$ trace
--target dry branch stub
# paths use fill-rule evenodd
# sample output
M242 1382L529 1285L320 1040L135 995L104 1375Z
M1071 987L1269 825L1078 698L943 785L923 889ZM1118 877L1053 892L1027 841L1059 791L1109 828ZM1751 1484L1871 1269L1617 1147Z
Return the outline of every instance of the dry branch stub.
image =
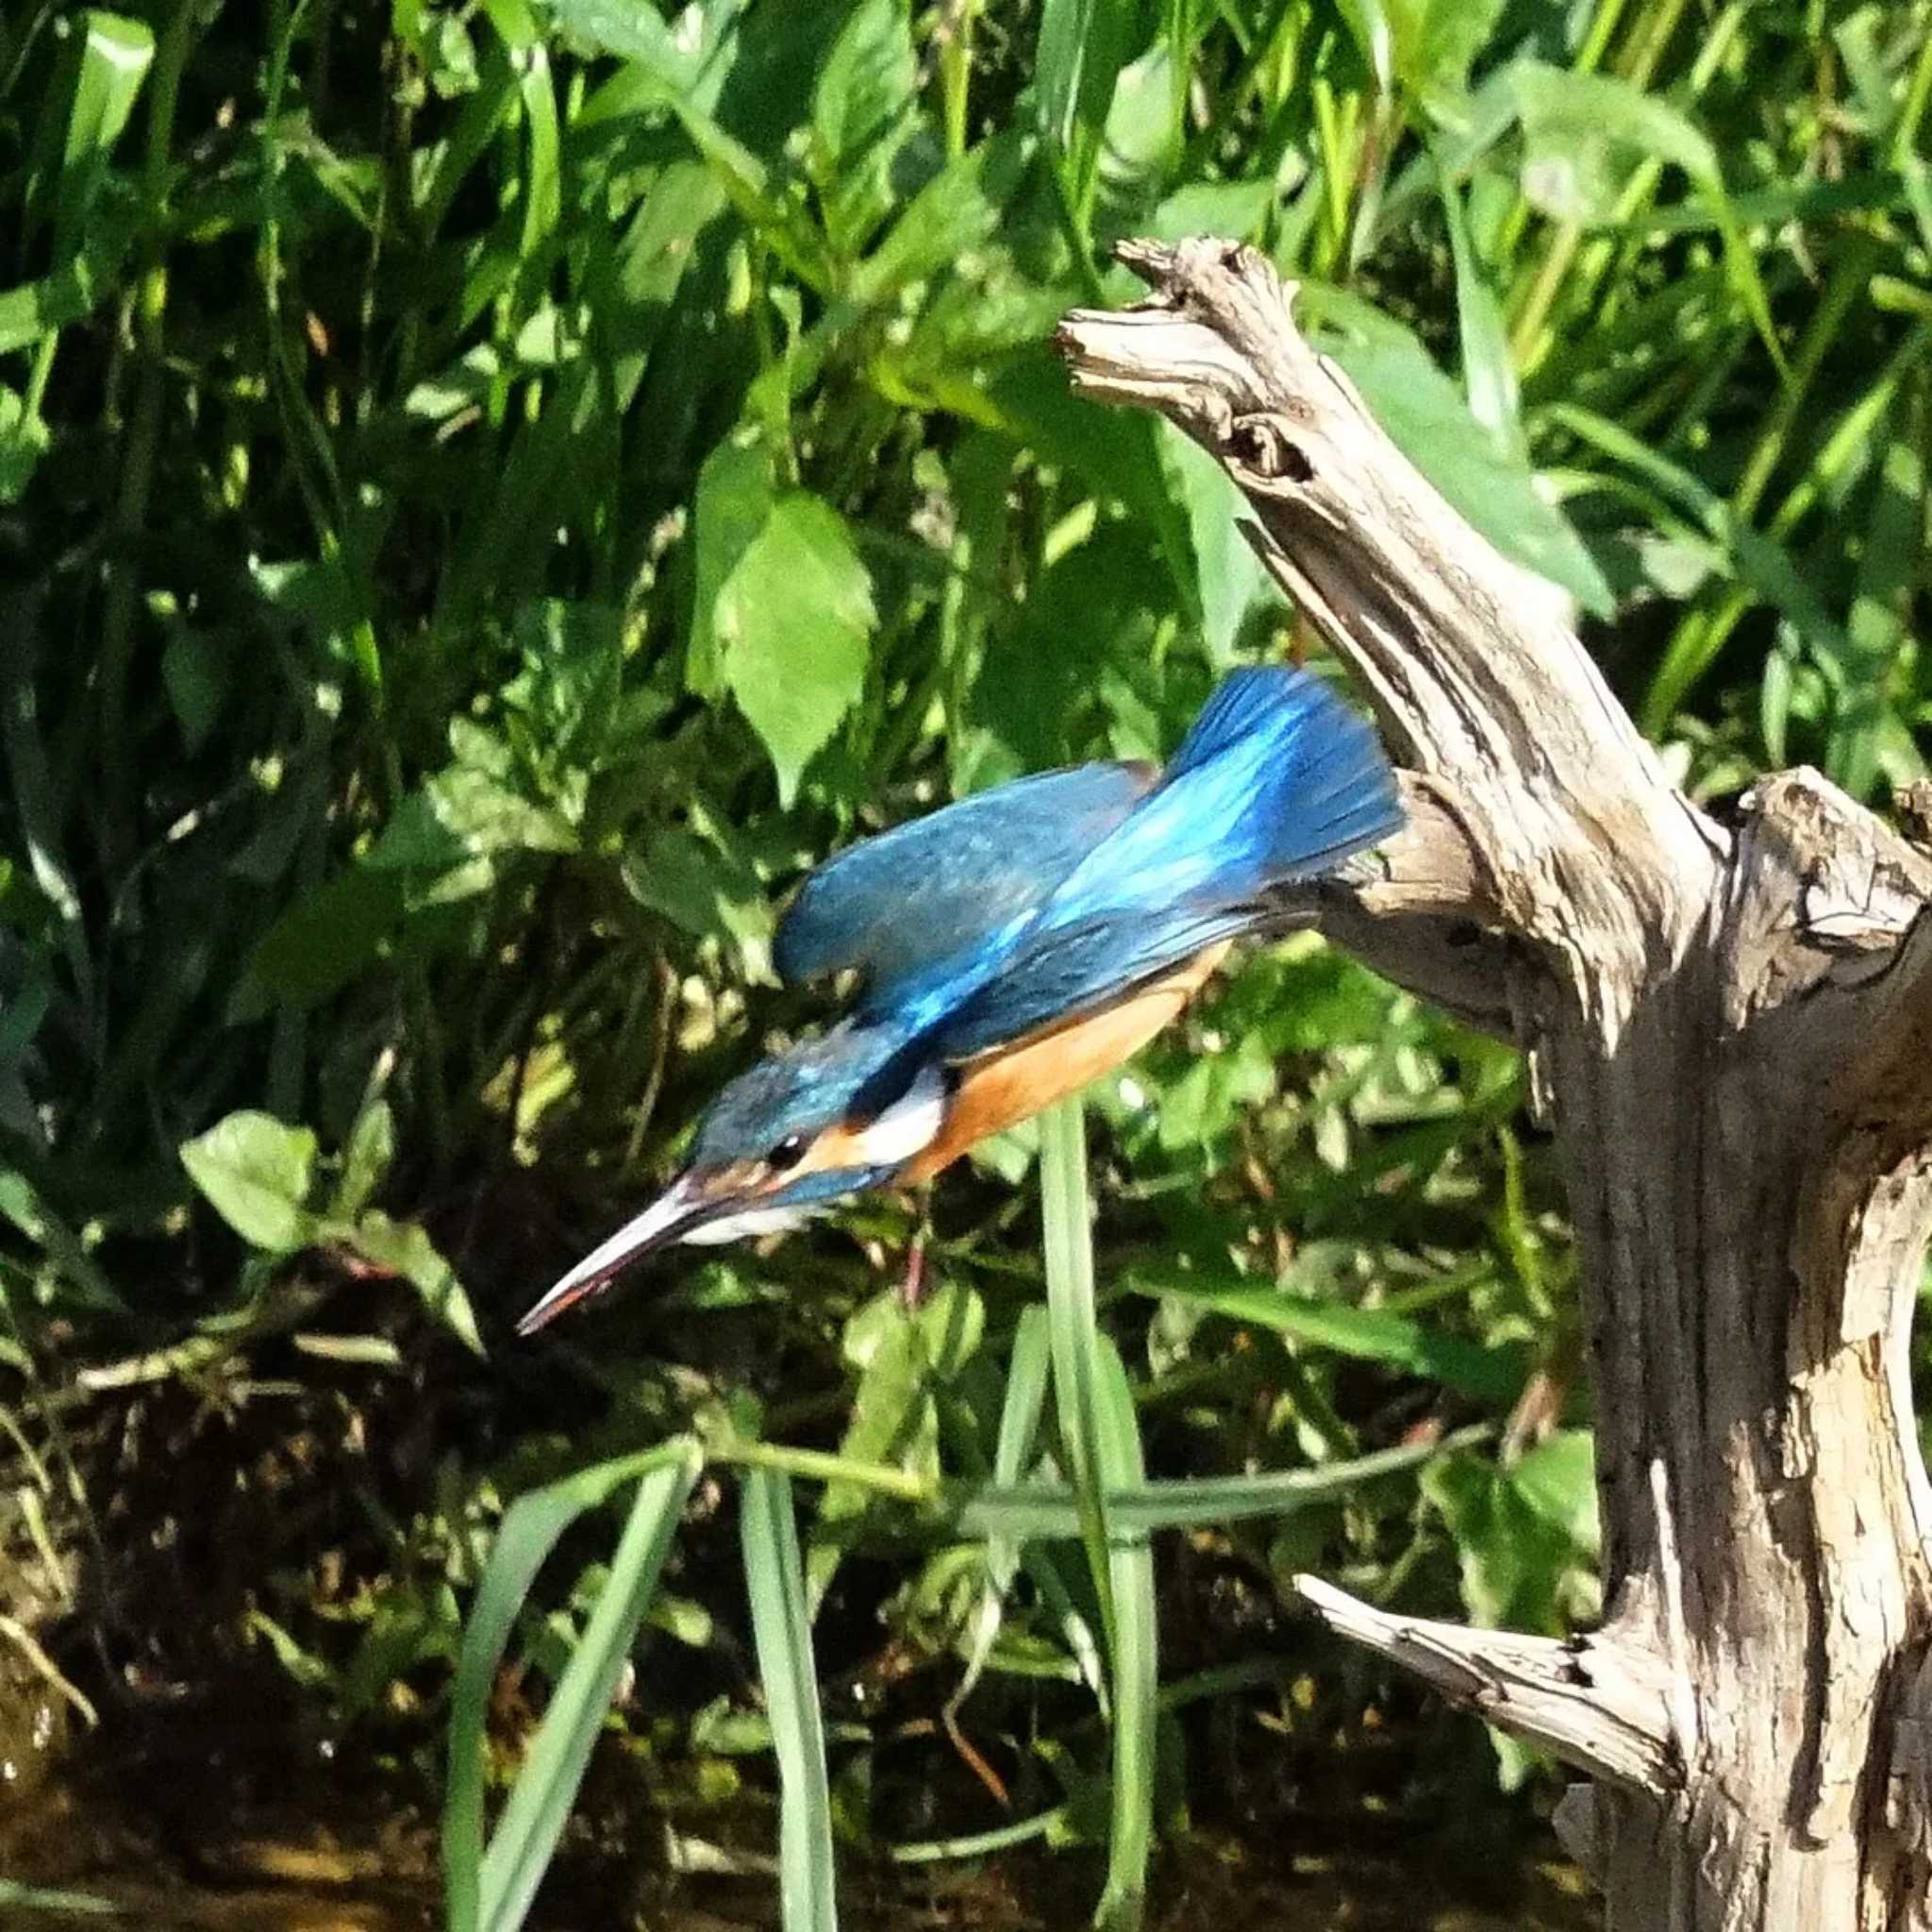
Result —
M1132 309L1071 313L1058 339L1079 391L1161 413L1219 458L1254 510L1250 538L1276 580L1364 684L1407 772L1410 824L1386 850L1295 905L1378 969L1531 1051L1549 1095L1579 1244L1607 1567L1606 1627L1569 1643L1388 1617L1311 1578L1299 1587L1316 1615L1595 1778L1564 1807L1571 1841L1588 1847L1616 1932L1891 1932L1932 1927L1932 1569L1924 1550L1932 1506L1912 1419L1906 1349L1932 1210L1932 858L1808 770L1764 780L1722 825L1674 788L1572 630L1559 594L1491 549L1393 446L1346 379L1294 326L1291 289L1250 249L1201 240L1120 249L1154 292Z

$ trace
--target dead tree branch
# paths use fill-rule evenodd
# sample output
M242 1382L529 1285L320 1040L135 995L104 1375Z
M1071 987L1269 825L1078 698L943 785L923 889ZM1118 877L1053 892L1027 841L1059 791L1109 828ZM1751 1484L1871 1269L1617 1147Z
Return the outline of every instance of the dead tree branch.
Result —
M1386 1617L1310 1579L1302 1592L1330 1625L1417 1670L1447 1693L1594 1773L1602 1782L1571 1822L1588 1825L1617 1927L1644 1932L1890 1932L1932 1927L1932 1783L1922 1764L1932 1678L1932 1506L1912 1422L1905 1349L1932 1210L1932 858L1811 772L1768 779L1721 825L1672 785L1572 630L1556 591L1492 551L1413 468L1291 317L1291 292L1251 250L1199 241L1120 250L1154 293L1131 310L1070 314L1058 338L1079 391L1163 414L1219 458L1255 512L1250 537L1275 579L1363 682L1408 774L1406 834L1298 907L1374 965L1538 1055L1554 1109L1580 1248L1608 1586L1606 1630L1574 1645Z

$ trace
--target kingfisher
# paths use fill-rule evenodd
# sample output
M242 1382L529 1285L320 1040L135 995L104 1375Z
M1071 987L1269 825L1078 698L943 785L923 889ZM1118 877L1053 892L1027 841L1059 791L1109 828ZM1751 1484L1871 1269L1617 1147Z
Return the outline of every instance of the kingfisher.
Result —
M851 972L858 988L851 1011L825 1032L768 1058L724 1088L698 1121L685 1168L659 1197L572 1267L522 1318L517 1332L527 1336L651 1252L675 1243L721 1243L791 1228L860 1191L928 1180L981 1140L1047 1108L1125 1060L1180 1012L1242 935L1281 924L1275 891L1328 873L1395 831L1402 818L1390 763L1373 731L1316 675L1276 665L1238 669L1218 685L1164 771L1135 760L1095 762L1017 779L850 846L809 874L775 931L772 963L787 984Z

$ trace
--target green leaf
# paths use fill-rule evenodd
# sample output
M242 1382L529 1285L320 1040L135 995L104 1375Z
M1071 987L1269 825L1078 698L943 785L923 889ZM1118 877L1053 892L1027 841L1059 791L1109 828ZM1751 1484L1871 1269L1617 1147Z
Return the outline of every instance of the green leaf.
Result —
M932 1294L916 1311L908 1311L897 1290L886 1290L856 1311L846 1325L842 1346L845 1360L860 1374L850 1420L839 1450L841 1459L860 1464L899 1468L937 1486L941 1472L935 1387L953 1378L976 1351L984 1330L984 1307L977 1293L948 1284ZM820 1602L843 1553L840 1526L862 1515L871 1505L871 1491L858 1485L832 1481L824 1489L807 1565L810 1602Z
M1446 177L1441 183L1441 195L1452 245L1464 386L1470 412L1490 435L1500 455L1518 463L1526 458L1526 449L1520 418L1517 375L1501 306L1478 258L1459 191Z
M664 1520L665 1547L702 1464L701 1451L691 1438L681 1438L649 1451L589 1467L518 1498L503 1518L467 1624L452 1696L442 1841L449 1932L481 1932L496 1924L499 1897L493 1892L486 1913L483 1879L487 1732L498 1665L539 1571L567 1530L588 1510L600 1507L627 1483L641 1482L631 1516L631 1527L649 1512ZM621 1597L615 1565L598 1608ZM518 1780L519 1792L532 1774L534 1751ZM668 1491L645 1488L657 1477L671 1477ZM566 1807L576 1780L562 1795ZM550 1707L558 1709L562 1685Z
M34 345L72 323L85 318L113 292L133 240L132 224L109 206L104 206L93 217L78 253L43 278L0 291L0 355Z
M1105 1502L1115 1533L1200 1527L1258 1518L1283 1518L1302 1509L1358 1495L1367 1484L1413 1470L1486 1438L1492 1432L1480 1424L1440 1442L1408 1443L1308 1468L1264 1472L1251 1475L1157 1481L1109 1490ZM1080 1506L1070 1484L996 1482L969 1491L957 1505L957 1521L961 1531L1006 1541L1015 1547L1033 1541L1069 1540L1081 1534Z
M1615 600L1600 570L1561 512L1541 493L1527 465L1502 453L1475 421L1461 394L1413 336L1385 317L1376 316L1373 334L1360 329L1345 340L1324 339L1321 345L1355 382L1386 431L1460 514L1505 555L1560 586L1594 615L1610 616ZM1310 304L1341 314L1355 307L1331 304L1325 293Z
M1101 1608L1109 1659L1117 1659L1108 1508L1104 1488L1101 1407L1102 1340L1097 1325L1083 1106L1074 1094L1040 1115L1042 1231L1055 1401L1061 1447L1069 1467L1080 1516L1082 1538Z
M1464 1601L1477 1624L1540 1634L1561 1635L1573 1612L1586 1607L1588 1552L1573 1530L1582 1507L1571 1495L1587 1465L1587 1440L1582 1450L1567 1441L1533 1473L1527 1489L1519 1476L1474 1455L1448 1456L1427 1466L1422 1476L1423 1492L1440 1512L1458 1545Z
M144 22L92 8L82 16L85 23L58 179L55 253L64 261L80 248L90 208L100 191L111 152L124 131L155 54L154 33Z
M370 1210L356 1224L350 1240L365 1259L411 1282L418 1290L428 1311L477 1357L486 1355L470 1300L452 1268L419 1224L395 1222L378 1210Z
M752 1613L756 1646L779 1770L781 1912L785 1932L837 1932L831 1804L818 1680L790 1482L779 1473L757 1469L744 1476L741 1495L741 1541Z
M0 1166L0 1219L5 1219L44 1255L83 1303L124 1317L132 1314L92 1255L78 1233L47 1207L27 1177L13 1168Z
M1153 1838L1158 1672L1156 1581L1152 1546L1146 1533L1127 1530L1114 1518L1108 1557L1114 1622L1112 1634L1111 1765L1107 1879L1093 1923L1105 1932L1138 1932L1143 1914L1147 1867ZM1100 1336L1096 1382L1099 1471L1111 1517L1111 1494L1117 1488L1141 1485L1145 1475L1136 1409L1124 1366L1110 1338Z
M0 1878L0 1907L25 1911L72 1917L128 1917L139 1908L106 1896L65 1889L38 1887Z
M1197 592L1203 635L1211 663L1219 670L1232 667L1241 623L1256 600L1269 594L1267 575L1239 525L1250 514L1244 500L1221 464L1191 438L1168 424L1161 424L1160 451L1174 491L1187 517L1197 575Z
M842 520L828 504L801 490L779 496L717 595L713 618L727 686L769 751L778 777L781 803L790 807L805 766L828 739L862 691L875 616L871 579Z
M597 49L642 64L646 69L682 82L689 78L688 64L672 31L652 0L545 0L546 9L563 31Z
M0 383L0 505L13 504L22 497L35 471L51 445L51 431L40 414L29 412L22 395Z
M832 42L818 75L810 113L823 174L837 197L851 194L852 177L879 164L874 151L887 145L913 106L917 84L917 64L905 0L858 0Z
M1827 664L1834 690L1833 714L1824 764L1826 774L1855 797L1868 796L1878 775L1887 730L1898 731L1896 670L1907 637L1907 619L1916 570L1924 567L1921 539L1926 502L1925 438L1932 425L1932 388L1921 377L1909 383L1897 398L1877 469L1841 658Z
M1716 148L1707 136L1675 108L1623 79L1564 69L1532 59L1517 61L1509 70L1524 139L1523 192L1531 204L1554 220L1589 226L1615 221L1621 201L1637 170L1651 160L1677 165L1707 201L1724 238L1728 275L1774 359L1782 369L1783 358L1756 258L1726 191Z
M724 644L717 631L717 604L735 569L770 520L775 495L770 452L756 435L741 431L728 436L712 449L699 471L694 506L694 596L691 627L686 654L686 688L708 700L715 700L724 689Z
M204 1134L180 1145L180 1158L192 1182L233 1229L255 1247L273 1254L289 1254L315 1241L320 1224L304 1208L312 1184L317 1145L314 1134L305 1127L291 1127L268 1113L245 1110L230 1114Z
M1394 67L1405 86L1416 94L1453 98L1465 85L1474 58L1489 45L1507 0L1384 0L1394 46Z
M1050 1340L1047 1310L1035 1303L1022 1310L1010 1356L996 1442L992 1481L998 1489L1017 1486L1033 1454L1047 1391L1050 1369ZM996 1528L989 1532L984 1560L986 1578L980 1602L973 1619L971 1640L959 1686L949 1702L955 1709L966 1700L981 1674L1003 1623L1004 1601L1021 1561L1022 1540Z
M451 1731L450 1790L445 1808L444 1851L451 1932L518 1932L546 1870L658 1582L702 1459L695 1445L683 1441L643 1457L599 1467L523 1498L507 1516L465 1637ZM603 1590L550 1700L479 1869L475 1855L482 1816L481 1760L489 1698L497 1664L535 1573L570 1523L641 1471L637 1492Z
M1066 160L1070 196L1076 206L1084 205L1091 188L1118 75L1129 55L1138 8L1135 0L1043 0L1034 70L1036 100L1041 129Z
M1250 1324L1322 1347L1441 1382L1486 1402L1508 1404L1520 1393L1524 1373L1524 1352L1514 1344L1491 1347L1427 1329L1416 1322L1386 1310L1361 1308L1339 1302L1316 1301L1274 1288L1247 1286L1216 1287L1180 1271L1142 1267L1125 1284L1134 1292L1156 1297L1171 1296L1240 1324Z
M1593 1557L1600 1550L1601 1537L1592 1433L1585 1429L1558 1430L1524 1455L1513 1467L1510 1477L1520 1496L1545 1523L1567 1538L1576 1550Z
M338 1218L352 1219L362 1211L389 1172L395 1153L395 1130L392 1111L385 1098L375 1098L358 1115L343 1151L341 1174L330 1212Z
M870 256L854 269L847 291L851 299L863 307L880 303L910 283L934 275L992 239L1025 174L1034 144L1024 133L1010 130L991 138L952 162L920 191Z

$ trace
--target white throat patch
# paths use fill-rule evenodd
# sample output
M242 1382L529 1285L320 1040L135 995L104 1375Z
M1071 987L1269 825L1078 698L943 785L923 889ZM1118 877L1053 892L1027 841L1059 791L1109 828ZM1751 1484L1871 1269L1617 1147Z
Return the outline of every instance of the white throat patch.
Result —
M869 1166L891 1167L902 1164L923 1150L936 1138L943 1122L946 1097L943 1080L936 1066L924 1069L905 1093L855 1138L854 1144L862 1163Z

